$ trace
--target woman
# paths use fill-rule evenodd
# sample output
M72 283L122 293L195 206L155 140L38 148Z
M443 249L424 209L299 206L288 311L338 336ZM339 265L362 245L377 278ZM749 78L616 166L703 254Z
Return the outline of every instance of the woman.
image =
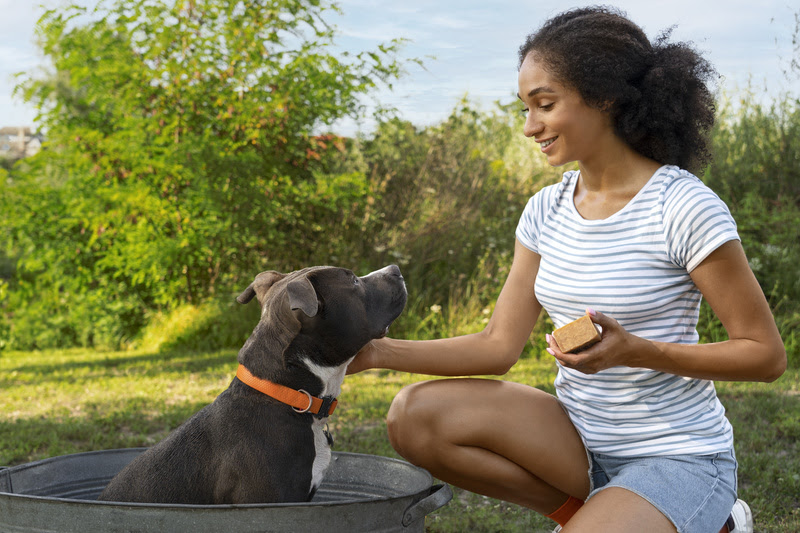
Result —
M514 261L491 318L482 333L429 341L377 340L362 351L349 368L350 373L374 367L443 376L502 375L516 362L543 307L558 327L587 313L602 330L602 341L578 354L562 353L548 334L548 351L558 361L557 397L521 384L479 379L440 380L412 385L397 395L387 416L391 443L401 455L441 479L468 490L523 505L553 518L565 531L703 532L723 530L735 503L736 531L752 529L748 506L736 498L736 463L731 430L711 380L775 381L785 370L786 353L765 298L749 267L728 210L719 198L684 168L698 168L708 160L706 135L713 122L714 100L705 83L715 72L689 45L668 43L666 35L651 43L641 29L612 8L587 8L565 12L546 22L520 49L519 94L527 114L523 134L534 139L552 166L578 161L579 171L565 173L562 182L539 191L525 207L517 229ZM699 346L696 326L701 296L707 300L730 335L727 341Z

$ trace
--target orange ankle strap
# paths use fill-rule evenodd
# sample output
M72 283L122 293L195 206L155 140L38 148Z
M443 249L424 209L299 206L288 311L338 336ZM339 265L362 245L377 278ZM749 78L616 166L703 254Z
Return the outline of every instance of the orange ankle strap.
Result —
M584 504L584 501L574 497L570 496L563 505L556 510L545 516L557 522L560 526L564 526Z

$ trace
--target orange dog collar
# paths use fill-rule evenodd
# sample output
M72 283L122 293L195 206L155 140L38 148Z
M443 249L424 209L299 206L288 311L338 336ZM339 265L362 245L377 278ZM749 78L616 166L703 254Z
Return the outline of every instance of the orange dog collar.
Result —
M320 398L313 396L305 390L297 390L256 377L246 368L240 364L237 370L236 377L250 387L260 392L292 407L297 413L310 413L318 418L324 418L334 413L338 400L330 396Z

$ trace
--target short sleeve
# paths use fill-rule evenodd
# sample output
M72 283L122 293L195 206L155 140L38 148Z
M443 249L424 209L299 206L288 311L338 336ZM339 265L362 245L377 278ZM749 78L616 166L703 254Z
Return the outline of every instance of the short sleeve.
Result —
M740 240L735 222L727 206L716 194L696 177L685 172L675 177L667 186L664 193L663 210L665 236L670 260L690 272L720 246L731 240Z
M541 212L536 206L540 203L535 195L529 199L524 209L517 226L515 234L520 243L532 251L538 253L538 238L541 225L540 226L538 214Z
M543 188L532 197L528 201L519 220L515 234L518 240L527 248L534 252L539 253L538 245L539 241L539 236L545 223L546 218L571 179L576 172L570 171L564 174L561 182Z

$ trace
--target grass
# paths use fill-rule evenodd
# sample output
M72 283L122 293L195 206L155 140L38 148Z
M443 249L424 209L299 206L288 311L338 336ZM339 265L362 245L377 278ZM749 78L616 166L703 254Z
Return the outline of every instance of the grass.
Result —
M236 369L236 351L228 350L204 353L179 352L157 353L144 351L108 352L71 350L38 352L7 352L0 355L0 465L12 465L64 454L101 449L142 446L155 443L227 387ZM774 384L718 383L718 390L735 430L740 468L740 495L753 507L757 532L800 532L800 370L790 370ZM336 440L335 449L397 457L387 441L384 418L392 398L404 385L427 378L386 371L371 371L346 378L339 408L330 425ZM428 532L482 532L551 531L553 523L533 512L520 507L456 489L453 501L427 518ZM522 382L551 392L556 369L551 360L529 357L521 360L504 379Z

